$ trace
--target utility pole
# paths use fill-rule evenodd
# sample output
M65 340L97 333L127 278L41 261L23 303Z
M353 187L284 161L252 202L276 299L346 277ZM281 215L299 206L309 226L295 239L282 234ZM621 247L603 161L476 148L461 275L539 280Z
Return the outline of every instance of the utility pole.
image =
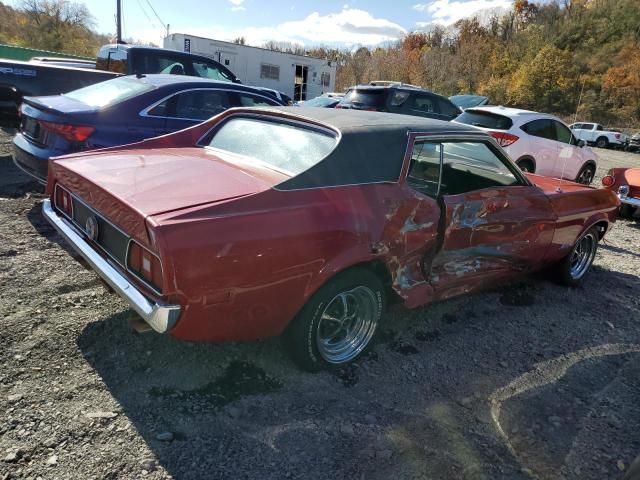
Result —
M117 6L116 18L117 30L117 34L116 43L118 44L122 43L122 17L121 0L116 0Z

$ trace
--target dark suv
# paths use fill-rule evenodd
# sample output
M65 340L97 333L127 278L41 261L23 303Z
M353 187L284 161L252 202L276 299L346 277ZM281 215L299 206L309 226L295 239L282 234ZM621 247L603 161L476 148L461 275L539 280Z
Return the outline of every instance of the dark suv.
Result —
M336 108L342 108L377 111L419 116L448 121L457 117L462 111L449 100L449 99L419 87L389 82L391 83L386 85L360 85L351 87Z

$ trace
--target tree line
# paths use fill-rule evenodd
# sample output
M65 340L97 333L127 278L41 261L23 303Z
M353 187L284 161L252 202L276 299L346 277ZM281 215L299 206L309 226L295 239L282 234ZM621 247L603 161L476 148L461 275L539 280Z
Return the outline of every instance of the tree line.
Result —
M537 3L526 0L515 0L512 9L506 13L460 20L450 29L436 24L429 32L411 32L398 42L375 48L362 47L353 51L322 48L307 50L306 54L334 59L338 65L336 89L340 90L373 80L393 80L422 86L443 95L474 93L488 96L492 103L559 114L613 125L635 127L640 126L640 5L638 0L566 0Z

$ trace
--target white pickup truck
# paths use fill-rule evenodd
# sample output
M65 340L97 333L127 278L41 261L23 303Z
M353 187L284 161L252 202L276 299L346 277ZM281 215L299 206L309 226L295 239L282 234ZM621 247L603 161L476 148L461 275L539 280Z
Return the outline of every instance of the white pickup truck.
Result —
M580 122L570 125L571 130L578 140L584 140L587 144L592 144L599 148L618 147L626 148L629 143L629 137L627 134L616 131L605 130L602 125L595 123L588 123Z

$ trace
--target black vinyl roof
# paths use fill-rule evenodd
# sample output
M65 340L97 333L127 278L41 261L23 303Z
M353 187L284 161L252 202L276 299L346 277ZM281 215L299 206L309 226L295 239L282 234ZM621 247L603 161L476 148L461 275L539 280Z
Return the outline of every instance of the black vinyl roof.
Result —
M433 134L453 134L487 136L482 132L469 126L420 117L380 112L362 111L347 109L284 107L267 107L258 109L242 109L257 114L267 112L281 113L293 119L305 120L317 123L340 133L341 138L333 151L321 161L307 170L278 185L278 189L284 190L398 181L400 175L410 133L415 132Z

